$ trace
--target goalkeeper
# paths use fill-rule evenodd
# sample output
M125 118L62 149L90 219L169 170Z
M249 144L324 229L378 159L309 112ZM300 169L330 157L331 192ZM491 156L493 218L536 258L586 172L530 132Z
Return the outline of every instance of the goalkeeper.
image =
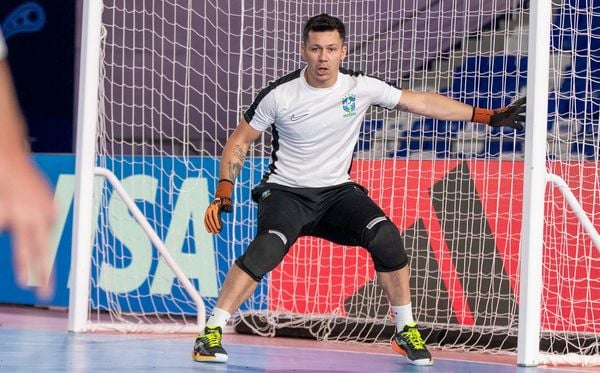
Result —
M523 129L525 102L524 97L507 107L496 110L476 108L437 94L412 92L399 89L380 80L341 68L340 64L346 56L345 27L339 19L323 13L309 19L304 27L301 52L307 66L275 80L261 91L243 116L225 146L220 160L219 181L215 199L205 213L205 224L208 231L217 235L222 227L221 213L232 211L232 190L250 145L270 127L272 132L272 155L269 170L252 192L252 199L258 203L258 233L244 253L229 270L213 312L202 335L197 336L193 351L195 361L226 362L228 357L221 343L222 330L231 314L252 295L262 277L277 266L299 236L316 236L342 245L361 246L369 252L379 279L395 316L396 332L391 342L393 349L416 365L432 365L432 356L426 347L413 317L409 284L408 258L398 229L379 206L368 195L366 189L352 181L349 175L354 149L365 114L372 104L442 120L479 122L495 127L507 126L519 131Z

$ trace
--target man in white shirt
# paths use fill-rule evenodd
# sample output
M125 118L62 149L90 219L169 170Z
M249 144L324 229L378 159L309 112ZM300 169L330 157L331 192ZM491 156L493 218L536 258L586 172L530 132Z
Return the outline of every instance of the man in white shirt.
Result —
M494 127L508 126L518 130L523 130L525 103L524 98L505 108L494 110L475 108L440 95L401 90L378 79L340 68L340 64L346 56L345 27L339 19L322 13L308 20L304 28L302 54L308 65L275 81L260 92L226 143L221 158L216 198L206 211L204 224L210 233L219 233L222 226L221 213L233 210L231 200L233 184L241 169L250 145L269 127L272 132L273 150L269 170L251 195L258 204L258 232L246 251L230 269L204 333L196 339L192 356L196 361L227 362L228 356L221 343L222 329L233 312L251 296L262 277L278 265L298 237L307 235L323 238L342 245L361 246L370 253L378 276L395 316L397 332L392 340L392 348L416 365L431 365L433 361L413 318L409 284L408 260L398 229L369 196L364 188L349 179L353 152L364 116L371 104L391 110L401 110L437 119L485 123Z
M47 282L50 278L49 257L51 231L55 213L52 193L48 184L31 160L27 139L25 122L18 103L9 65L6 60L7 52L6 43L0 30L0 227L0 231L8 231L12 235L14 267L18 283L23 287L34 283L45 285L38 287L38 295L49 296L52 291L52 284Z

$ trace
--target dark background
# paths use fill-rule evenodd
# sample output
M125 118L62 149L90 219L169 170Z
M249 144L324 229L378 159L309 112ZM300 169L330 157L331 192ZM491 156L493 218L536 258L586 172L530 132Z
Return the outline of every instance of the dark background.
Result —
M15 83L22 110L27 120L32 151L36 153L73 153L74 83L75 41L75 0L38 0L34 1L18 0L1 0L0 5L0 20L8 48L8 59Z

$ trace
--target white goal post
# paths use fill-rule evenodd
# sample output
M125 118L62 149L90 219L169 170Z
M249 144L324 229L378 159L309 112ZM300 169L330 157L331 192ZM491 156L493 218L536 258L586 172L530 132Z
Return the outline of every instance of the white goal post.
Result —
M106 330L113 330L125 332L175 332L198 333L205 328L206 314L204 303L198 291L183 272L161 239L113 172L105 168L95 166L96 161L97 123L99 103L98 91L100 84L100 58L102 1L85 1L83 12L83 28L79 93L81 92L79 103L76 175L77 179L75 192L73 242L69 310L69 330L75 332ZM105 181L112 186L114 192L124 203L128 211L149 238L159 254L159 258L166 262L195 306L195 317L182 313L174 317L164 317L161 312L154 312L149 315L135 315L134 311L115 312L109 308L109 302L104 307L105 315L91 316L90 301L90 287L92 259L91 252L95 213L99 209L94 207L94 198L98 204L99 193L104 187L95 188L95 176L101 177L100 186ZM115 301L116 308L121 309Z
M339 17L346 24L348 52L343 68L364 72L409 90L438 92L476 107L499 108L527 95L527 125L523 132L459 122L438 121L375 107L368 113L356 147L351 173L399 228L410 258L412 299L415 316L431 348L513 355L518 365L561 364L600 365L600 144L600 0L517 1L357 0L264 1L88 0L83 2L75 201L68 329L77 332L108 327L123 331L196 332L202 328L227 271L255 236L257 208L250 198L251 191L268 169L274 150L269 131L253 145L234 189L234 212L226 216L222 234L211 236L203 228L203 214L214 195L220 154L228 136L259 91L271 81L302 66L300 51L303 25L310 15L326 12ZM394 321L368 255L361 248L343 246L304 236L296 242L282 263L260 283L257 290L234 317L235 331L271 336L300 336L331 341L387 343L394 330Z

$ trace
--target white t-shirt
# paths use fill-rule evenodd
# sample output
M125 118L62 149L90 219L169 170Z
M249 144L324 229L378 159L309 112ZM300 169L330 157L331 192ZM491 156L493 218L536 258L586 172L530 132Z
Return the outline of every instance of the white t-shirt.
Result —
M6 57L7 53L7 49L5 41L3 35L1 28L0 31L0 59L4 59Z
M353 151L358 139L364 115L372 104L391 109L398 104L402 91L381 80L341 68L334 86L327 88L313 88L305 81L304 68L280 78L261 91L244 115L245 120L256 130L265 131L268 127L272 126L272 151L270 169L262 181L280 184L291 187L321 187L334 186L350 181L349 174L353 156Z

